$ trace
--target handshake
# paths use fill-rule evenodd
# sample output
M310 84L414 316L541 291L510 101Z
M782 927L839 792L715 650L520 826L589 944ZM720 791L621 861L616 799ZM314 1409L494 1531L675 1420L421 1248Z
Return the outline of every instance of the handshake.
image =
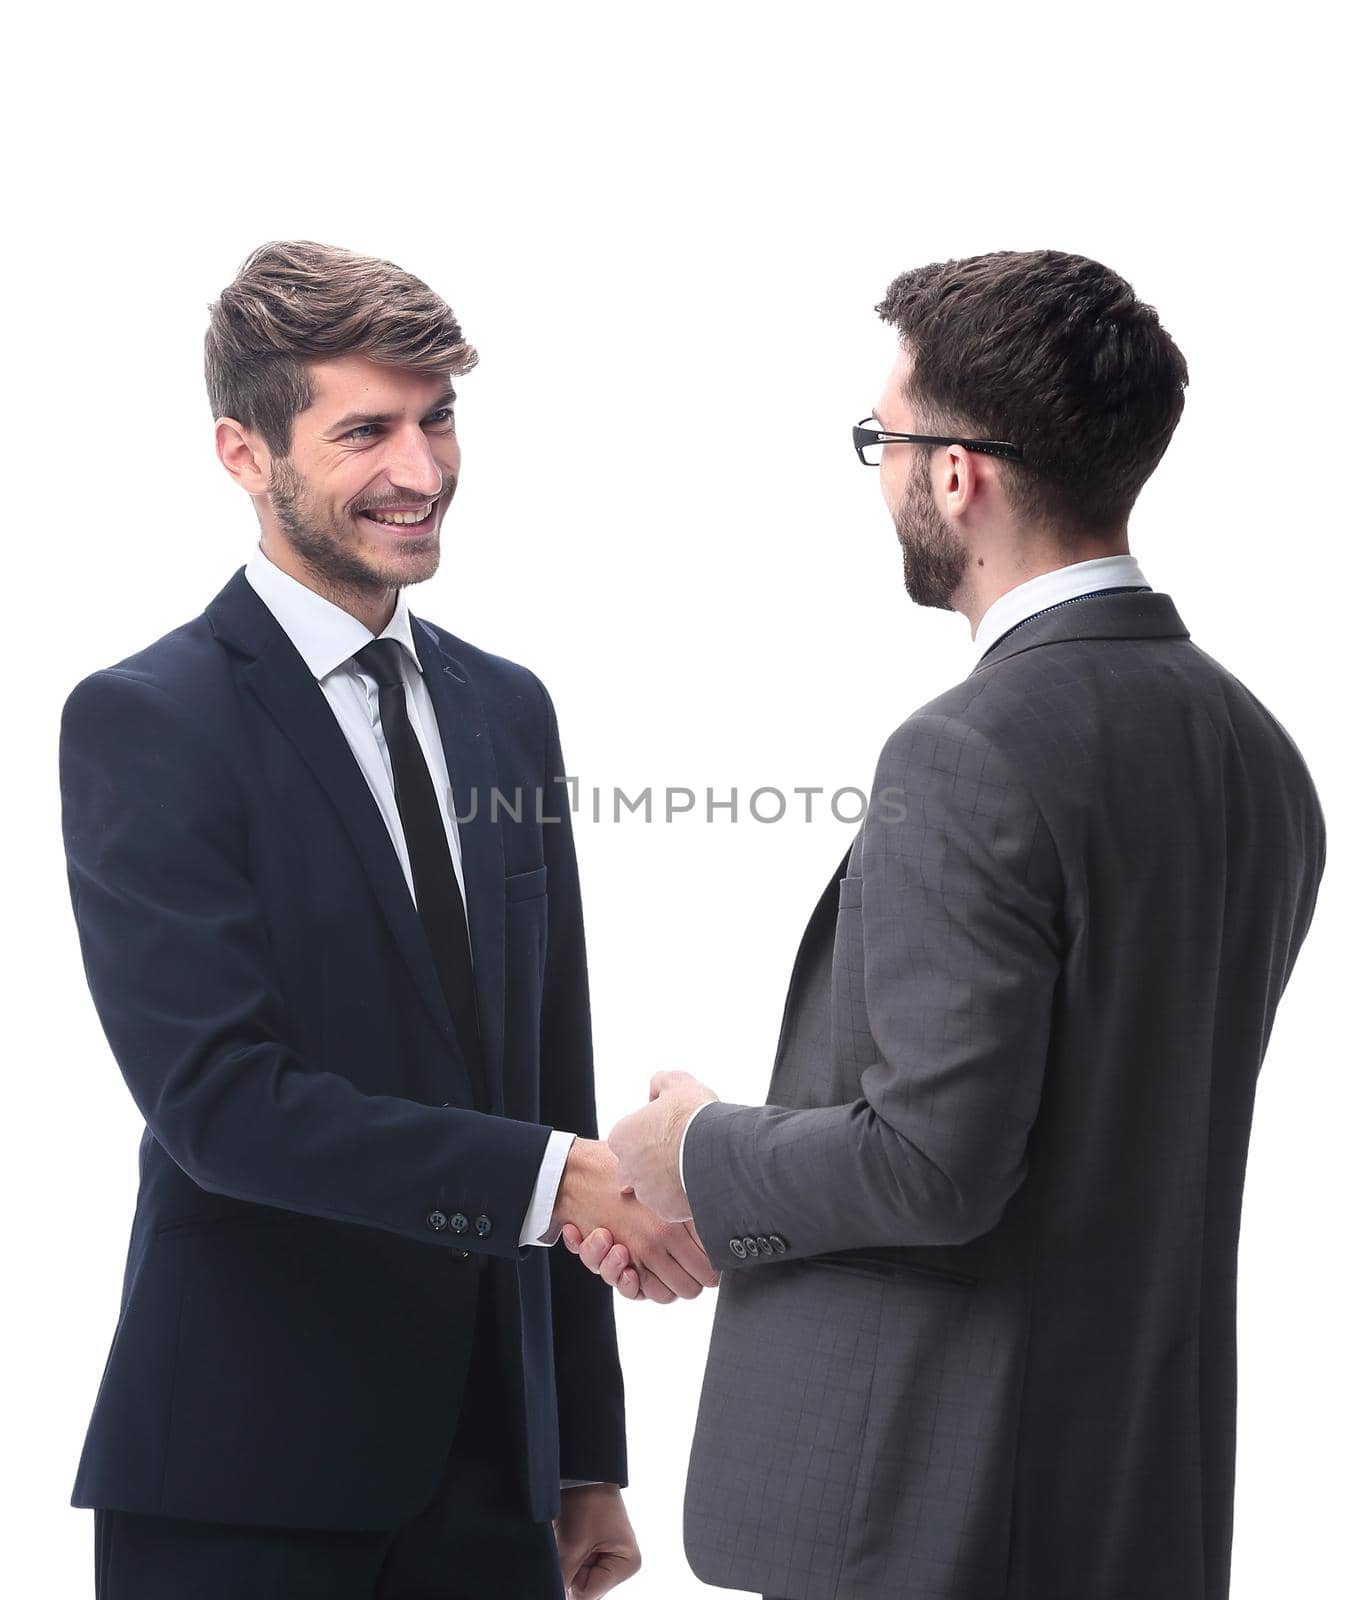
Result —
M693 1298L720 1282L694 1226L679 1173L681 1138L691 1113L717 1096L686 1072L659 1072L652 1078L649 1104L617 1122L606 1141L575 1138L560 1182L551 1225L560 1224L559 1240L593 1272L628 1299L669 1303L678 1298Z

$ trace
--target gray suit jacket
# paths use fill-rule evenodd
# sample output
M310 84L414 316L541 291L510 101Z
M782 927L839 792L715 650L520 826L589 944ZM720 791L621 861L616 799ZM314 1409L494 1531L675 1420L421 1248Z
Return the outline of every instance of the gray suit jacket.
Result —
M907 718L880 753L866 822L810 919L796 960L766 1106L708 1105L687 1132L684 1173L695 1222L722 1279L685 1495L685 1545L693 1570L708 1583L809 1600L1213 1600L1228 1593L1235 1440L1235 1288L1240 1210L1254 1089L1276 1009L1311 918L1326 854L1323 814L1302 757L1282 726L1241 683L1191 641L1169 595L1137 590L1078 599L1034 616L997 641L966 679Z

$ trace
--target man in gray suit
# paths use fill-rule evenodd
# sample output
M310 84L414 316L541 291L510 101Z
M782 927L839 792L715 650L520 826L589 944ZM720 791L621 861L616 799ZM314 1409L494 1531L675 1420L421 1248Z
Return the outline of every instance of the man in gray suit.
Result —
M805 928L765 1107L724 1104L687 1073L659 1074L650 1104L614 1127L609 1141L638 1197L670 1219L692 1219L722 1277L684 1506L687 1556L704 1581L799 1600L1212 1600L1228 1595L1235 1446L1235 1292L1240 1210L1255 1086L1277 1006L1309 924L1325 859L1323 812L1304 762L1286 730L1244 685L1192 641L1172 598L1149 587L1127 545L1127 517L1181 416L1187 365L1151 308L1105 266L1071 254L998 252L906 272L877 309L903 336L890 381L855 445L879 476L902 548L910 598L968 617L979 658L965 679L906 718L880 752L866 821ZM625 1294L638 1295L622 1246L568 1229L567 1244Z

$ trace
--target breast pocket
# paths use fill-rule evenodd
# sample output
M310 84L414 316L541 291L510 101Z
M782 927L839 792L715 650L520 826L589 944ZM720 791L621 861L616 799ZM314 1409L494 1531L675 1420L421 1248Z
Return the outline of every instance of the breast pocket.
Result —
M538 868L509 875L505 879L505 897L507 904L536 898L545 895L547 882L547 867L544 865Z
M507 1094L511 1115L527 1119L537 1116L542 991L548 939L547 871L545 866L505 877L505 993L504 1047Z

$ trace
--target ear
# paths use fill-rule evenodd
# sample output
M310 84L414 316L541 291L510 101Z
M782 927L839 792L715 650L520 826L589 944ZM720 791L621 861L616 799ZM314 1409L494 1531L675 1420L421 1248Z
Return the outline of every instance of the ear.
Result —
M234 480L252 496L267 493L271 483L271 458L265 444L235 419L221 416L215 423L215 444L217 455L225 469Z
M963 517L969 510L976 495L986 490L985 467L978 464L976 457L958 444L936 449L931 460L931 491L944 514L949 517Z

